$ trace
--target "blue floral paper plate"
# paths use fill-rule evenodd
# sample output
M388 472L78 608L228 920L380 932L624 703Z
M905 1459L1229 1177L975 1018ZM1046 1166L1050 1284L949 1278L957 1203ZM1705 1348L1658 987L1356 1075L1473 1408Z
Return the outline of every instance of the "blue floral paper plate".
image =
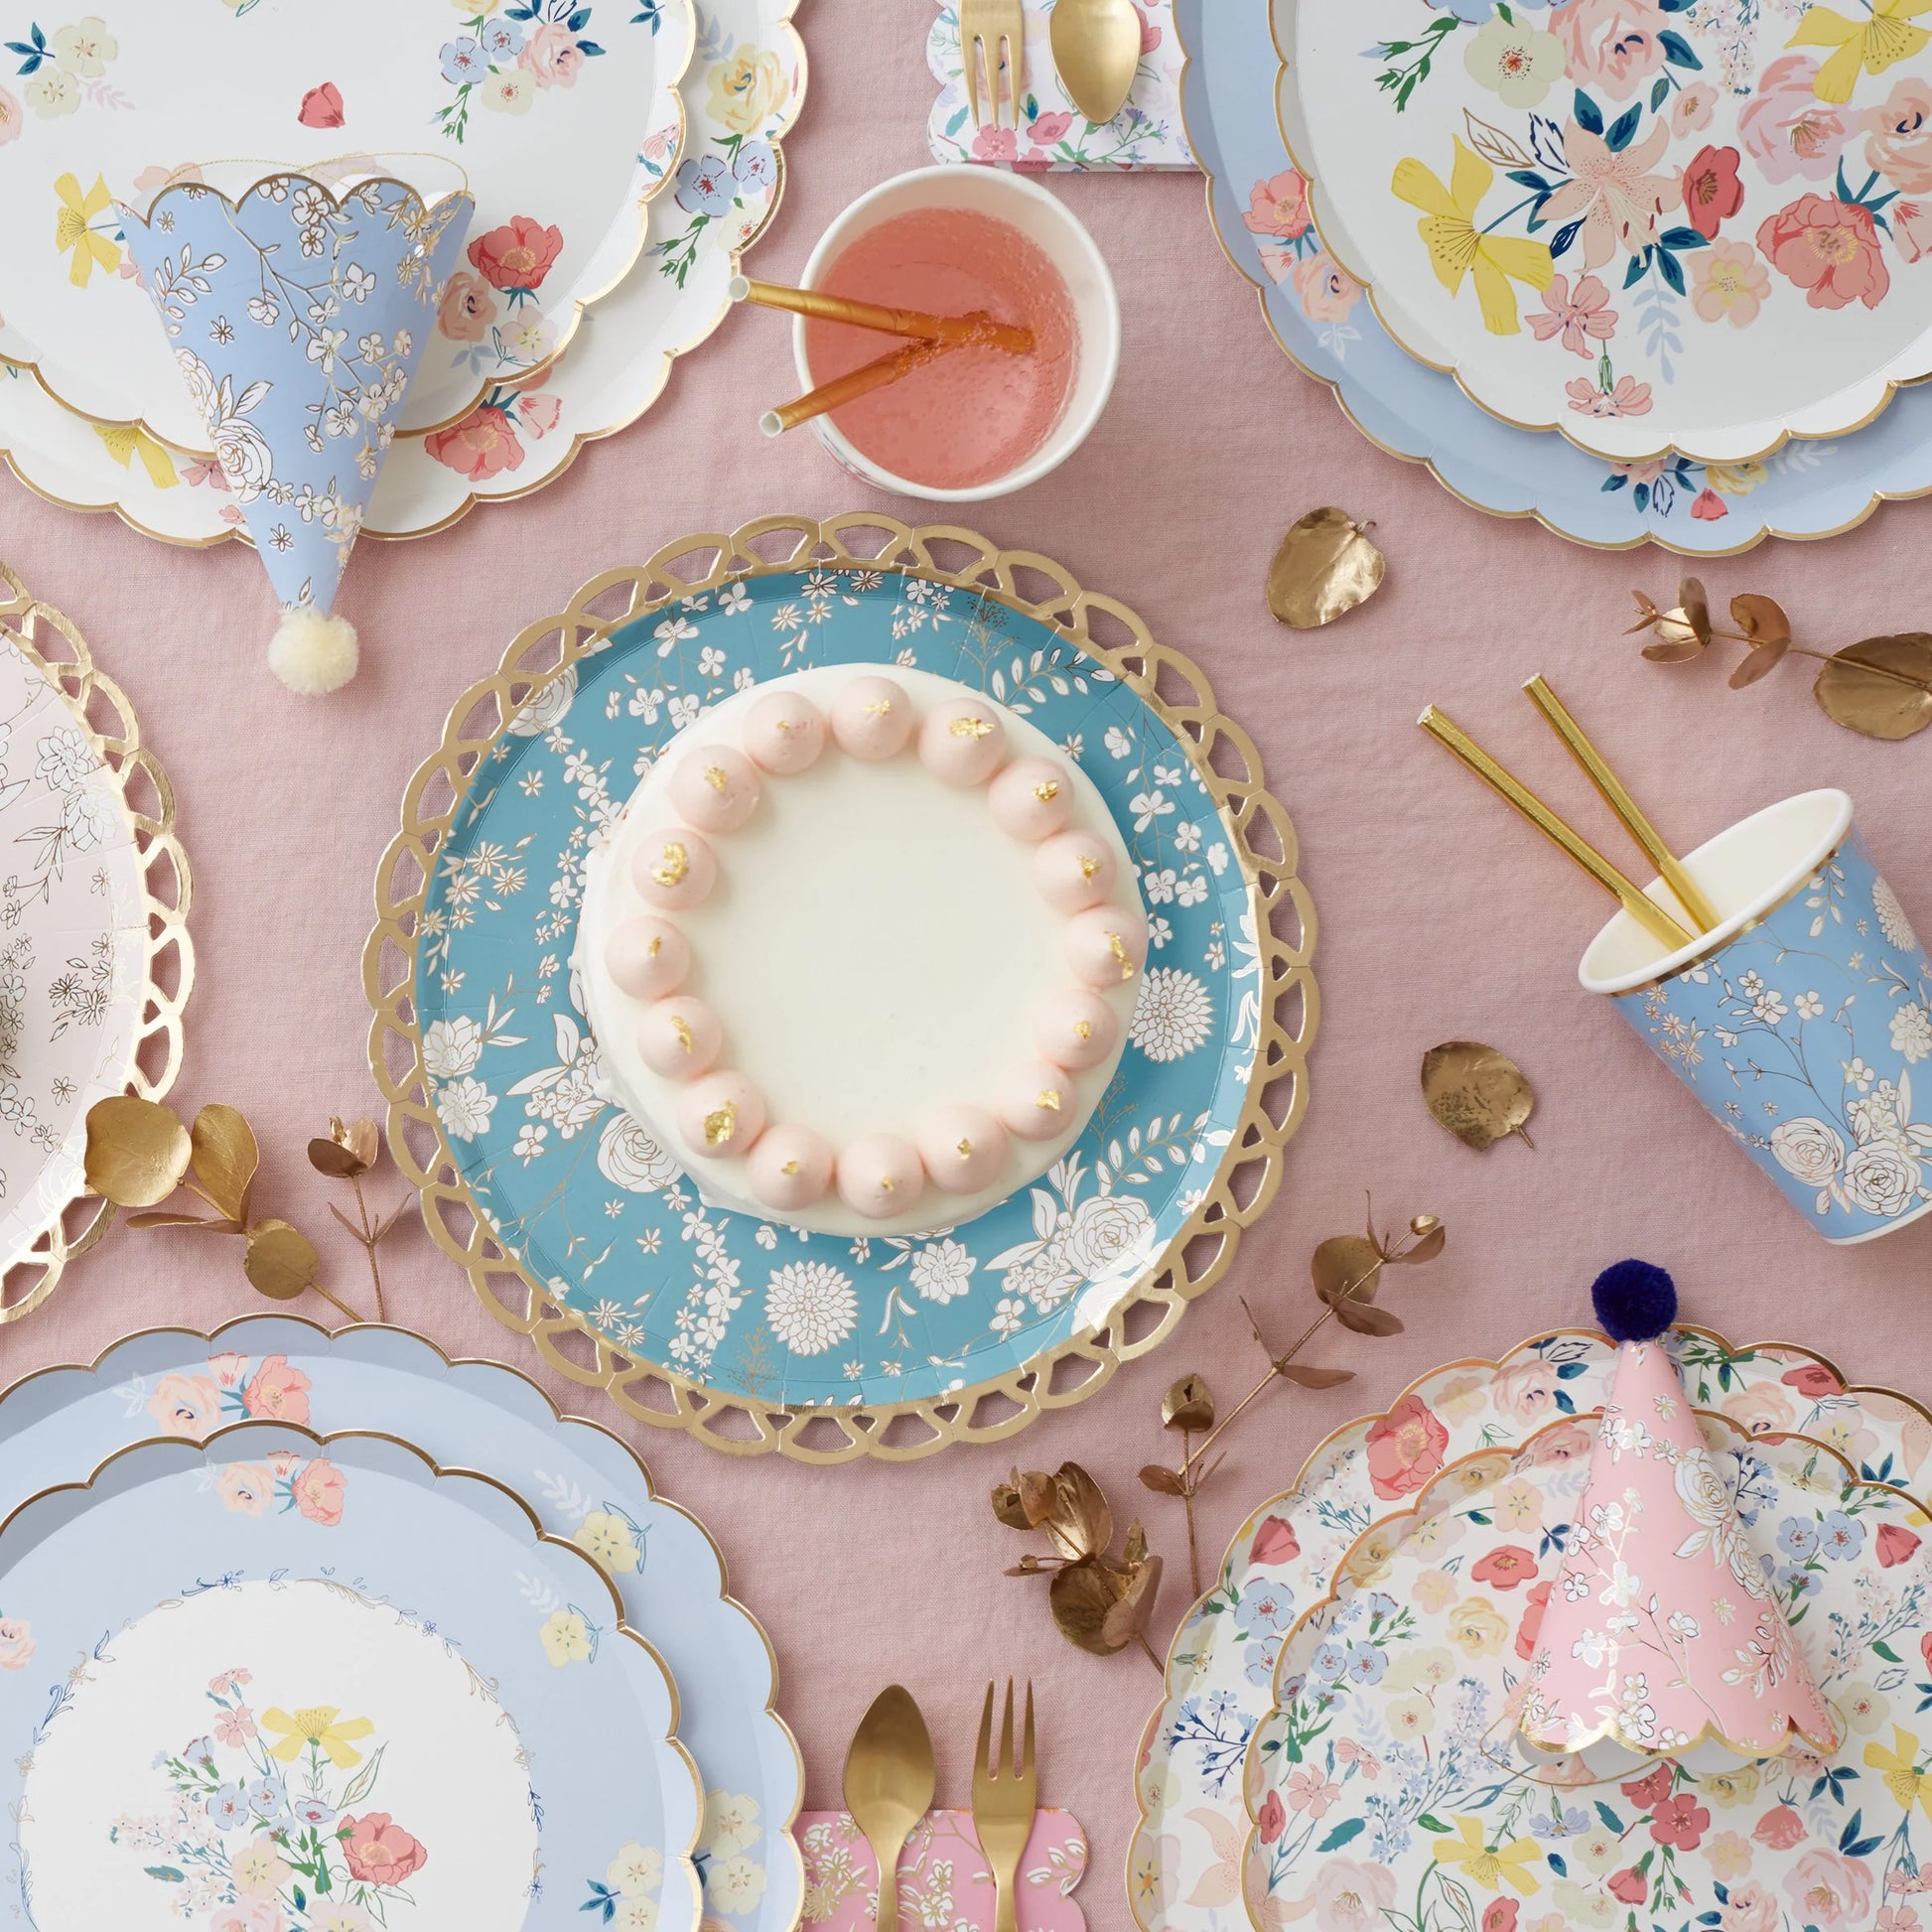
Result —
M1207 184L1208 210L1228 258L1258 288L1266 322L1294 363L1329 386L1346 415L1378 448L1424 465L1456 496L1494 515L1535 518L1559 534L1592 548L1621 549L1648 542L1689 555L1725 555L1748 549L1768 536L1824 537L1861 523L1880 501L1932 492L1932 383L1903 388L1877 420L1843 439L1793 441L1763 461L1708 466L1679 456L1654 464L1612 465L1555 435L1514 428L1471 401L1449 376L1411 357L1381 327L1362 291L1320 247L1277 118L1277 82L1283 69L1270 12L1278 0L1175 0L1175 27L1189 57L1182 78L1182 120ZM1675 292L1647 285L1640 293L1672 328L1683 324ZM1458 0L1451 13L1465 22L1488 19L1491 0Z
M1312 921L1285 812L1262 788L1257 757L1193 668L1122 607L1087 593L1042 558L1003 554L959 530L916 532L870 515L821 525L780 518L672 546L645 567L593 580L566 615L527 629L496 674L458 703L442 748L406 792L403 833L384 860L364 981L377 1013L370 1045L398 1160L424 1189L428 1224L500 1317L532 1334L561 1369L607 1386L643 1419L691 1428L726 1449L777 1449L812 1459L920 1454L956 1438L996 1438L1099 1385L1121 1356L1151 1347L1229 1262L1241 1228L1273 1198L1284 1144L1307 1108L1305 1054L1313 1030ZM708 1204L641 1126L598 1097L599 1055L570 973L585 861L654 758L710 705L758 681L811 665L862 661L913 665L988 691L1061 743L1100 789L1138 866L1154 940L1126 1055L1086 1134L1041 1180L970 1223L907 1238L810 1236ZM883 551L847 547L860 531L887 535Z
M364 1932L422 1924L500 1932L583 1925L582 1911L640 1932L696 1932L701 1904L690 1856L700 1828L701 1793L688 1757L633 1747L674 1731L677 1697L655 1652L623 1624L621 1601L605 1574L578 1545L545 1535L521 1499L492 1478L445 1471L392 1436L318 1437L283 1423L245 1421L197 1442L178 1437L132 1443L85 1478L33 1495L0 1528L0 1726L11 1740L0 1779L14 1832L0 1875L10 1907L41 1932L162 1932L185 1921L234 1932Z

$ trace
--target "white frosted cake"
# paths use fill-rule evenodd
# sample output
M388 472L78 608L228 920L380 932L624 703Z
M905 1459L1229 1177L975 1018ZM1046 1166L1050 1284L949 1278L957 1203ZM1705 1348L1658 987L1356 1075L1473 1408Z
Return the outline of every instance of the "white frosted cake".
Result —
M686 728L651 768L589 863L577 964L610 1097L638 1119L716 1202L798 1227L841 1234L913 1232L966 1221L1043 1173L1078 1138L1117 1067L1139 989L1148 933L1132 863L1102 798L1074 761L1018 714L954 681L903 667L856 665L803 670L740 693Z

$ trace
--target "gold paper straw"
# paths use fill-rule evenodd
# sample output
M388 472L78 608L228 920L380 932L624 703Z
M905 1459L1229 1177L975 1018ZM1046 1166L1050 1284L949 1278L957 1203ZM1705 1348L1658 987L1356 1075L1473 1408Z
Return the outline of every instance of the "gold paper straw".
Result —
M1600 795L1654 865L1667 887L1699 929L1706 934L1721 924L1720 915L1549 684L1539 673L1522 687L1591 780Z
M1629 913L1672 952L1693 942L1693 935L1685 929L1432 704L1417 722L1527 819L1608 894L1617 898Z
M742 276L734 277L729 288L732 299L813 318L925 341L993 346L1011 353L1029 353L1035 346L1034 331L1022 326L999 323L983 312L960 317L943 317L919 311L893 308L824 293L755 280Z
M766 436L773 437L879 388L895 383L929 361L943 355L961 345L951 342L917 341L815 388L795 400L768 411L760 419L760 428Z

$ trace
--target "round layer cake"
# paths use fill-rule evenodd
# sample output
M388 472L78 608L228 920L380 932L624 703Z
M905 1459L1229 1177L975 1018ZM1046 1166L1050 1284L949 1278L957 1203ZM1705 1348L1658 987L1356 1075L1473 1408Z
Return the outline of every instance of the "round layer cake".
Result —
M637 1118L720 1205L839 1235L908 1233L967 1221L1046 1171L1081 1134L1118 1064L1139 990L1148 934L1133 865L1101 795L1066 754L1015 712L955 681L900 666L843 665L800 671L742 692L691 724L653 765L589 863L577 965L610 1098Z

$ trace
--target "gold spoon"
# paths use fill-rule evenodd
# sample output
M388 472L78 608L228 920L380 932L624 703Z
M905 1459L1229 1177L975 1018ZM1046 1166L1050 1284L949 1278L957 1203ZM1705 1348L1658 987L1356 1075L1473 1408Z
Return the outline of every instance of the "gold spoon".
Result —
M1097 127L1113 120L1125 106L1141 58L1141 20L1130 0L1058 0L1050 16L1050 49L1063 87L1083 116Z
M901 1850L915 1825L932 1804L935 1787L934 1759L929 1734L918 1708L908 1691L895 1684L880 1694L862 1719L848 1751L842 1784L846 1807L873 1850L880 1869L875 1932L897 1932L897 1866Z

